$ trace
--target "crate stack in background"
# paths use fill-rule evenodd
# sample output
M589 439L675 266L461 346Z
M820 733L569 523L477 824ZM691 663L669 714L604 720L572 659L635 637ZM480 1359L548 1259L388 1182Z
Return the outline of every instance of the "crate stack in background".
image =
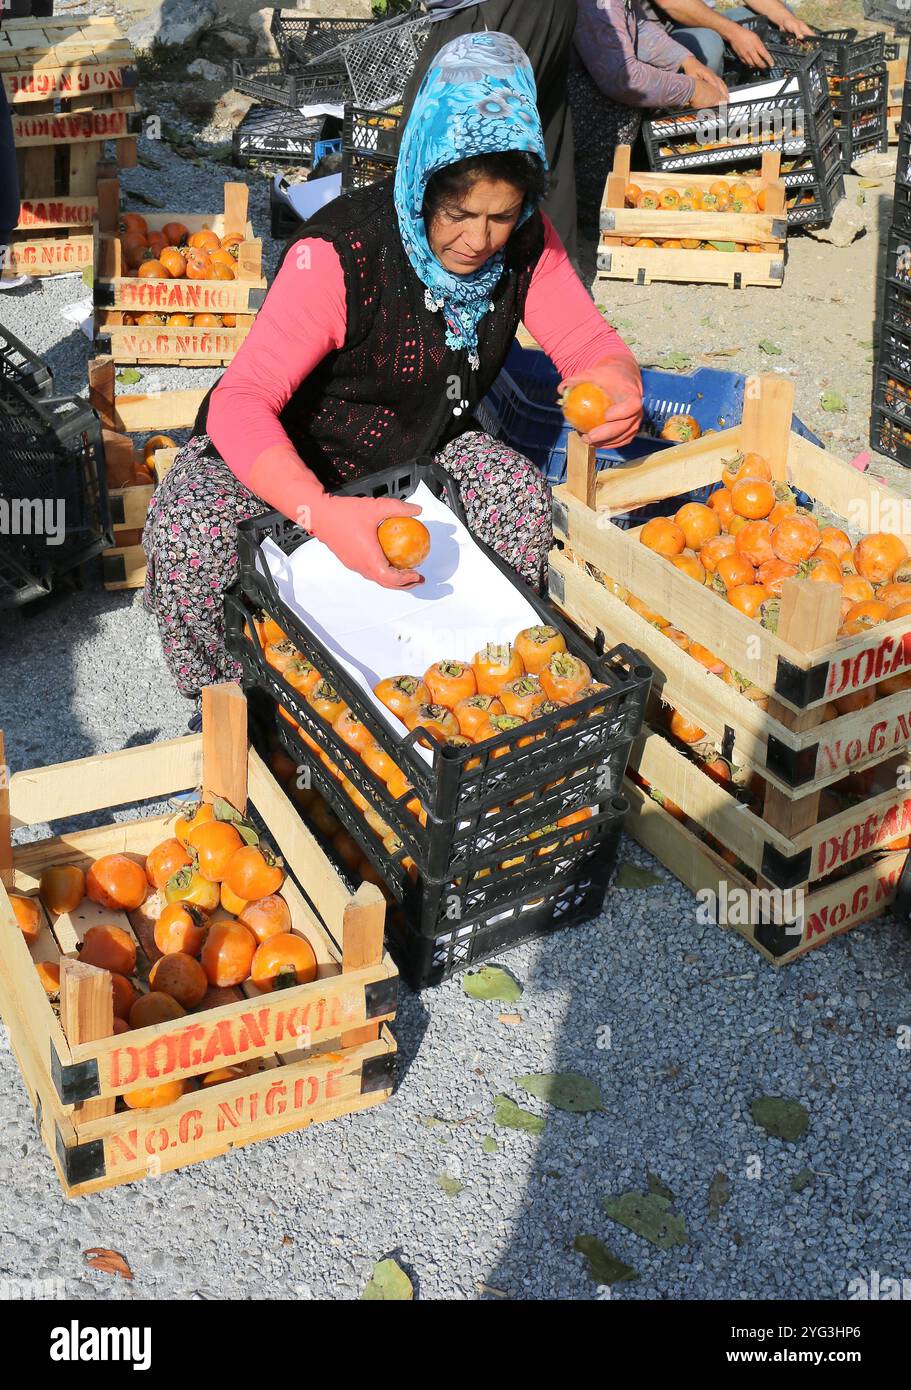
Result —
M58 576L77 569L111 544L111 528L100 424L88 402L77 397L54 397L52 374L43 362L4 330L0 330L0 427L4 443L0 463L0 608L16 607L50 593Z
M772 150L780 153L789 227L827 225L844 193L841 149L830 96L823 53L781 54L781 71L745 86L732 88L729 101L715 120L713 112L686 112L662 114L642 123L650 169L680 175L716 172L723 176L760 177L762 156Z
M907 762L909 737L908 659L911 618L899 608L881 624L842 632L842 594L837 584L784 579L779 602L759 623L723 594L643 544L639 524L651 506L672 518L700 486L704 497L720 486L725 468L748 452L764 458L775 483L787 484L794 503L826 525L854 530L858 513L897 536L901 533L901 496L791 430L794 388L781 376L756 377L745 395L742 423L616 471L596 473L593 456L553 492L556 548L551 554L549 595L582 632L636 649L655 670L654 693L641 735L631 753L625 794L631 806L625 829L701 898L721 926L738 932L771 963L786 964L842 932L889 910L907 857L911 796L897 770ZM614 524L631 509L635 525Z
M530 590L521 589L542 624L557 628L571 653L586 662L598 687L572 703L488 740L458 748L436 744L426 760L419 748L420 730L400 734L350 677L317 634L282 601L270 575L256 565L260 544L268 538L289 554L309 538L276 512L240 527L241 579L227 602L227 643L244 668L244 683L260 713L260 726L295 772L290 791L313 827L343 849L368 862L359 872L381 884L389 899L389 946L407 980L419 989L521 941L598 916L612 871L626 802L618 794L632 741L640 729L652 672L626 647L597 652ZM375 761L362 759L313 703L284 658L294 652L320 672L354 716ZM370 494L408 496L421 481L460 513L458 498L447 476L432 463L413 463L371 477ZM488 558L515 586L520 581L489 551ZM474 652L441 652L470 663ZM287 638L274 648L275 625Z
M141 119L136 101L136 74L132 49L113 20L78 14L70 18L7 19L0 28L0 76L10 103L21 196L20 220L10 242L11 272L43 277L92 267L92 230L97 208L98 167L133 167L137 161L136 141ZM109 141L113 143L114 165L105 160Z
M887 131L889 144L897 144L903 104L905 70L907 62L908 46L907 40L897 40L893 45L886 44L887 90Z
M800 40L785 36L766 23L759 31L773 56L787 61L791 55L821 53L825 66L844 172L850 172L855 159L870 151L885 151L888 146L888 125L889 77L885 36L878 33L860 37L853 28L818 32L812 39ZM894 56L896 46L890 45L887 54Z
M891 225L888 229L884 278L879 317L879 329L871 406L870 443L874 450L906 466L911 466L911 82L911 59L910 55L905 75L903 104L898 130L898 150Z

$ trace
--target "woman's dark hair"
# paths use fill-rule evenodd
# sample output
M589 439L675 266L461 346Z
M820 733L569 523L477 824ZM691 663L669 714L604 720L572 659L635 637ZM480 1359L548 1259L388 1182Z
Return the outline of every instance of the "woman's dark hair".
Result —
M523 194L523 199L541 200L547 191L547 172L541 159L535 154L525 151L507 151L479 155L464 159L437 171L431 176L426 187L423 208L424 223L429 223L441 208L459 206L476 182L483 178L507 182Z

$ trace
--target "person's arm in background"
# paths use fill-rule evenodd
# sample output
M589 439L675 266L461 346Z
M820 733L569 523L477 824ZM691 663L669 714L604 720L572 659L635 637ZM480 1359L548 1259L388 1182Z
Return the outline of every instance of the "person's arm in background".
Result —
M790 9L780 0L744 0L752 10L766 18L773 24L784 32L798 38L803 39L813 37L815 31L792 13Z
M652 65L639 59L622 0L610 0L606 9L595 0L579 0L577 25L574 43L580 59L602 93L616 102L635 107L689 106L695 99L696 83L694 78L664 70L672 66L679 68L684 58L690 56L679 44L673 46L680 51L677 64Z
M772 58L758 36L710 7L701 0L660 0L660 8L681 27L710 29L718 33L745 65L759 68L772 66Z
M605 424L584 437L590 443L618 446L629 442L639 430L642 412L642 378L634 356L615 329L608 324L590 299L549 219L544 215L545 246L529 286L523 319L526 327L561 372L560 392L564 392L582 380L600 385L612 402Z
M395 501L329 495L298 453L278 417L298 386L328 354L343 347L346 338L347 302L343 270L337 252L327 241L307 237L290 249L244 343L230 363L209 400L207 434L235 476L258 497L321 540L349 568L386 587L405 587L422 580L415 572L394 570L387 562L376 534L377 525L388 516L417 515L421 508Z

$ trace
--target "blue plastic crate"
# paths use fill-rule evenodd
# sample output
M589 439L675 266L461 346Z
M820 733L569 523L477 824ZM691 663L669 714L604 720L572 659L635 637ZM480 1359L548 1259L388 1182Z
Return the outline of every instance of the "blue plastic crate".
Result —
M553 485L565 481L567 441L570 431L557 401L560 373L545 353L514 343L496 383L474 414L484 429L534 462ZM623 449L598 449L597 454L598 470L641 457L673 444L658 437L668 418L675 414L690 413L704 430L725 430L741 422L745 377L738 373L703 367L686 374L643 368L643 432ZM635 522L672 511L687 501L705 501L715 487L703 487L678 498L668 499L637 511ZM794 415L791 429L819 446L822 442ZM621 526L625 518L613 518Z

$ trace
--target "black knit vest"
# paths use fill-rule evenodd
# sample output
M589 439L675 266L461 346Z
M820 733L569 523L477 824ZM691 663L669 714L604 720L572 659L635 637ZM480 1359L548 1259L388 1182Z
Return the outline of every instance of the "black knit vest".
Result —
M283 249L282 261L302 237L319 237L332 243L343 266L347 303L347 329L344 347L329 354L294 392L278 418L302 458L330 491L349 481L436 451L468 429L478 428L471 415L498 376L522 318L528 289L544 247L543 221L537 212L515 231L506 246L504 271L491 299L495 310L484 315L478 333L480 368L472 371L466 350L447 347L443 314L426 309L425 289L408 260L401 241L390 180L337 198L299 228ZM196 433L205 432L210 390L197 415Z

